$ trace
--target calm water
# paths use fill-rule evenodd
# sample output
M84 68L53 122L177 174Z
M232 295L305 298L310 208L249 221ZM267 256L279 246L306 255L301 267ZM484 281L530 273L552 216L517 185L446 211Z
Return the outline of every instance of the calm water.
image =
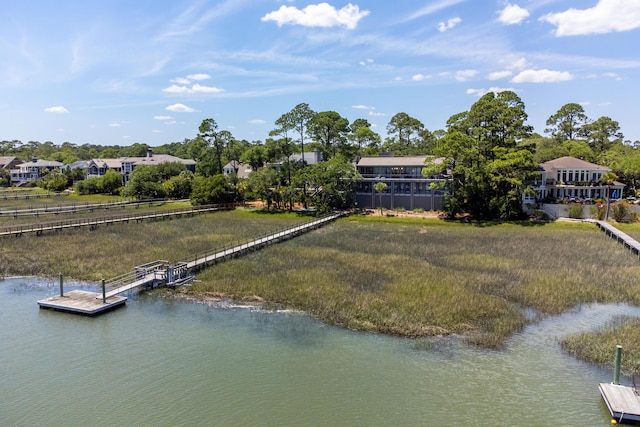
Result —
M331 327L299 314L264 312L163 299L147 293L130 299L126 307L93 319L39 309L35 301L58 293L57 283L28 278L0 281L1 356L0 363L0 425L105 426L249 425L282 426L442 426L609 426L610 417L597 389L598 382L611 382L612 372L582 363L561 352L556 340L566 334L598 328L619 313L640 316L639 308L615 305L596 305L533 325L514 337L503 352L472 349L455 340L439 340L432 350L416 350L412 340L353 332Z

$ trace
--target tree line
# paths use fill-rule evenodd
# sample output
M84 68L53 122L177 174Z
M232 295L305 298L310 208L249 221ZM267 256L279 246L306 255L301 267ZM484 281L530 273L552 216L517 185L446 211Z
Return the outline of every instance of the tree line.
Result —
M477 218L515 218L522 215L521 198L539 163L566 155L609 166L634 194L640 173L639 142L625 141L618 123L609 117L588 118L582 106L573 102L563 106L547 120L543 136L527 124L525 105L515 92L486 93L467 110L451 116L443 129L430 131L417 119L403 112L393 115L386 126L386 136L383 140L366 119L359 118L351 122L334 111L315 112L304 102L278 117L265 141L237 140L229 130L220 130L214 118L204 119L193 138L154 147L152 152L197 160L195 175L179 164L164 166L164 170L146 166L135 167L125 188L121 188L114 175L85 180L77 170L50 174L39 184L57 189L74 183L80 192L105 192L136 197L191 197L194 203L209 203L259 197L270 207L291 208L296 204L312 204L320 209L349 207L354 180L359 177L352 165L353 158L389 152L399 155L432 155L445 158L450 180L446 184L445 211L449 214L468 213ZM124 146L77 145L67 142L57 146L49 141L42 143L36 141L22 142L0 141L0 156L15 156L27 161L32 157L68 163L95 158L143 157L150 147L142 143ZM235 173L224 175L224 164L231 164L237 171L240 164L249 165L254 172L246 179L239 179ZM308 164L310 159L292 158L292 154L321 152L323 162ZM427 165L425 175L443 172ZM0 183L9 184L6 170L0 177Z

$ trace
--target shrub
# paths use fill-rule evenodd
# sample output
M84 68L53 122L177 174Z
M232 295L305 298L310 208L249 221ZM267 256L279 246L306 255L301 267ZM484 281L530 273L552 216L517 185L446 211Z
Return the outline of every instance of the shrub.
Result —
M583 217L584 209L583 205L579 204L571 204L568 210L568 214L569 218L580 219L584 218Z
M629 208L627 204L623 202L619 202L621 203L616 203L611 206L611 214L613 218L616 222L620 222L624 221L627 216L629 212Z

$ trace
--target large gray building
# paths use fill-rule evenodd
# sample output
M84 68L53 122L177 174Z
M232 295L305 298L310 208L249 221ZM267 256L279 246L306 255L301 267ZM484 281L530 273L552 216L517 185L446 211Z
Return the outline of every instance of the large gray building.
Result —
M362 178L356 185L355 200L358 208L378 208L381 203L384 208L391 209L403 208L407 210L421 209L426 210L440 210L442 205L443 190L431 187L432 183L444 182L445 178L441 175L436 175L425 177L422 173L423 168L428 165L442 165L445 170L443 159L430 156L391 156L363 157L356 160L355 165ZM373 186L378 182L383 182L388 185L384 192L378 195Z

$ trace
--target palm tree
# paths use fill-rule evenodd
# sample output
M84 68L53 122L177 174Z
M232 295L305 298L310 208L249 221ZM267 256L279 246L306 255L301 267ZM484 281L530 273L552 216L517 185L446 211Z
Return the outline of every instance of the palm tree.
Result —
M617 175L610 171L603 175L601 179L607 186L607 207L605 217L605 221L607 221L609 217L610 205L611 186L616 179L617 179Z
M374 189L379 195L379 201L380 213L382 216L382 194L387 188L387 184L383 182L378 182L374 184Z

